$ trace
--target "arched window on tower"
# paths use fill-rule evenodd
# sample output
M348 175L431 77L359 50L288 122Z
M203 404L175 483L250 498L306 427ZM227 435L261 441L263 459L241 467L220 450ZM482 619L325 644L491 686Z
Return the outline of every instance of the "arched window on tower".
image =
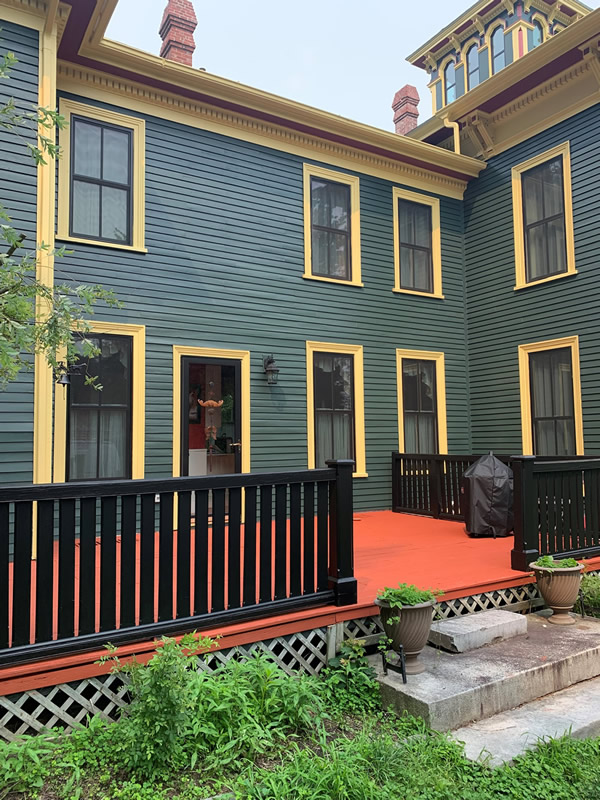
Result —
M469 49L467 53L467 63L468 85L468 89L472 89L479 85L480 80L479 61L479 52L477 44L473 44Z
M495 74L505 67L505 55L504 30L502 26L498 26L494 31L491 38L492 54L492 74Z
M537 20L534 23L534 28L532 32L532 49L542 44L544 40L544 36L542 24Z
M452 102L456 99L456 82L455 65L453 61L450 61L445 68L444 71L445 99L446 105Z

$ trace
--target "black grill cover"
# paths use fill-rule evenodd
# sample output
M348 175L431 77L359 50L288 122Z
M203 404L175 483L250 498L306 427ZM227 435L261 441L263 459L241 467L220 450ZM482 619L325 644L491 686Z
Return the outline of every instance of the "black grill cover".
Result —
M461 489L461 510L465 520L465 526L468 534L473 536L504 537L510 535L513 529L513 471L490 452L479 459L464 472Z

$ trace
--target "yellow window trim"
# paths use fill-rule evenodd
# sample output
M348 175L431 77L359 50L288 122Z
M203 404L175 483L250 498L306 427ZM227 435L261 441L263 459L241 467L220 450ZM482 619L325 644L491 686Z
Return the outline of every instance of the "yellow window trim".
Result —
M441 76L428 84L428 89L429 87L431 93L432 107L432 113L435 114L439 110L436 105L436 85L442 80ZM442 108L443 106L443 85L442 87Z
M441 236L440 207L440 199L396 187L393 187L393 218L394 240L394 265L395 275L394 292L418 295L433 298L443 299L442 273ZM402 289L401 283L398 199L401 199L431 207L432 225L432 251L433 273L433 292L423 292L416 290Z
M567 347L571 349L575 431L576 455L584 455L584 447L581 386L580 369L579 336L571 336L518 346L522 434L523 455L533 455L533 438L531 408L529 354L543 351L559 349Z
M59 162L58 201L58 219L57 238L63 241L86 244L144 253L147 251L144 245L145 231L145 123L143 119L123 114L61 98L59 110L70 126L72 114L130 129L133 133L132 230L132 244L128 245L70 236L69 231L71 144L70 127L68 127L61 138L61 158Z
M183 357L209 358L238 360L241 364L241 438L242 444L241 459L242 473L249 473L251 461L250 456L251 435L250 418L250 351L221 349L181 345L173 345L173 454L172 467L173 477L179 477L181 473L181 365Z
M399 452L405 452L404 425L404 409L402 385L402 359L428 360L435 362L436 374L436 392L439 454L448 454L447 429L447 416L445 370L445 356L443 352L396 349L397 389L398 423L398 434Z
M315 420L314 397L314 352L323 352L338 355L350 354L354 356L353 374L354 378L354 409L355 441L355 471L352 477L369 477L366 468L365 426L364 405L364 367L363 346L328 342L306 341L307 388L307 425L308 447L308 469L315 469Z
M361 276L360 212L360 182L359 177L316 166L312 164L304 163L303 168L304 216L304 239L305 265L303 278L363 287ZM322 276L313 275L312 268L311 180L312 177L318 178L350 186L350 217L351 281Z
M512 192L514 235L516 279L515 291L524 288L576 274L573 217L571 173L570 150L570 145L567 141L512 168ZM565 272L529 282L526 281L524 227L522 196L522 174L527 171L557 157L562 155L564 198L566 247L567 261L567 268Z
M132 479L142 479L144 475L145 453L145 326L125 323L107 322L94 320L89 322L89 333L100 333L131 337L133 366L132 377L132 414L131 473ZM54 483L64 483L66 475L67 413L67 387L55 384L54 395L55 420L54 443Z

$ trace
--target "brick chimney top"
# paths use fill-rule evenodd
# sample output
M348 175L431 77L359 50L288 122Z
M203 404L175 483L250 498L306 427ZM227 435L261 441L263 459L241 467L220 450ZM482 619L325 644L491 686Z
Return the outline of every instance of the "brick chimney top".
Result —
M419 113L418 106L420 99L417 89L414 86L406 85L396 92L392 104L394 115L395 132L402 135L406 135L417 126Z
M160 52L160 57L185 65L192 66L192 59L195 48L195 43L193 35L197 25L197 19L191 0L168 0L159 31L163 43Z

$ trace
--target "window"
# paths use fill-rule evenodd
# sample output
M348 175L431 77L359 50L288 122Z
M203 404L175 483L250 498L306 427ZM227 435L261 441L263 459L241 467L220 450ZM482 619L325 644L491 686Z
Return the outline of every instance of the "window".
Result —
M91 331L84 335L98 346L100 354L88 360L84 375L70 375L70 386L55 384L54 403L54 456L53 479L56 484L69 480L139 479L144 478L145 411L145 327L133 324L93 321L88 323ZM97 377L97 383L103 387L100 391L85 385L85 374ZM64 354L58 353L59 360L65 360Z
M534 21L534 25L532 33L532 48L536 47L543 43L544 37L543 28L541 23L538 20Z
M473 44L467 52L467 66L468 88L472 89L479 85L480 81L479 54L479 50L477 44Z
M456 98L456 76L455 65L453 60L446 65L444 72L445 100L446 104L453 102Z
M492 65L492 74L495 74L505 67L505 54L504 31L503 27L497 27L492 34L491 41Z
M88 360L82 357L79 363L85 365L85 373L71 376L68 392L68 437L67 480L127 479L131 477L132 389L132 337L97 334L90 334L86 337L98 348L99 353ZM97 389L86 383L86 376L94 376L101 388Z
M528 455L533 454L541 456L566 456L583 454L583 427L582 423L578 336L519 346L519 355L523 436L523 452Z
M440 210L440 199L394 187L393 192L394 214L394 231L395 291L443 298L442 289Z
M361 286L359 184L357 177L306 164L304 170L305 248L305 278L357 285Z
M364 420L364 405L363 350L362 346L315 342L307 342L307 364L308 458L309 468L323 468L328 459L353 459L355 463L355 476L366 477Z
M566 143L513 168L513 208L517 283L516 289L575 273L574 245L571 188L569 143Z
M60 110L68 122L68 128L60 135L63 154L59 166L58 238L144 252L144 121L116 113L66 100L61 100Z
M397 349L398 412L399 444L400 452L413 453L447 453L447 447L444 353L402 350Z

